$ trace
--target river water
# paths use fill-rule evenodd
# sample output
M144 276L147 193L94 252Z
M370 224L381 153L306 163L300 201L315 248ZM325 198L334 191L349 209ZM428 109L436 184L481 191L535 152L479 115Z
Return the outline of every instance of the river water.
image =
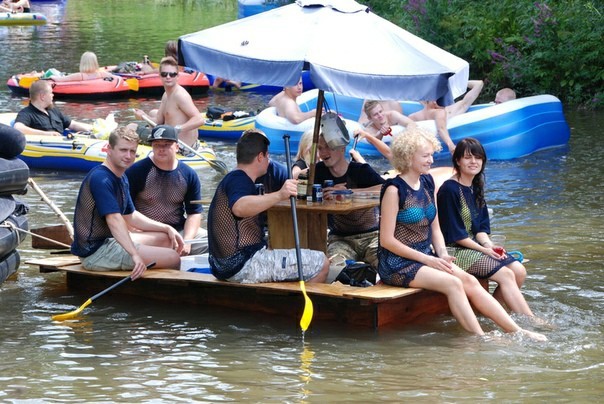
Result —
M511 161L488 162L488 200L493 212L493 229L507 235L509 249L520 249L530 261L524 292L533 310L553 325L539 330L549 337L548 343L536 343L500 333L489 320L480 319L485 329L490 331L486 339L467 335L452 317L440 317L423 324L374 331L315 322L302 340L296 318L270 318L207 307L192 307L110 295L94 303L76 323L52 323L49 316L72 310L91 296L66 289L63 274L40 274L36 268L23 263L16 276L0 285L0 400L8 402L272 402L403 401L439 402L482 401L544 401L592 402L603 396L604 362L604 272L602 267L604 234L602 145L604 114L569 110L565 112L572 128L570 145ZM144 53L157 61L168 39L237 18L236 1L139 0L102 2L91 0L70 0L56 3L34 3L34 9L48 15L51 22L44 27L0 27L0 68L6 78L17 72L54 67L64 71L76 71L81 52L95 50L102 65L141 58ZM133 119L128 108L158 106L157 98L93 103L57 103L70 116L86 121L114 112L119 123ZM31 175L52 200L70 217L82 173L32 171ZM265 107L267 95L210 93L195 100L201 111L213 104L251 110ZM30 227L61 223L33 191L21 198L30 204ZM0 89L0 112L17 112L27 101L10 95L6 87ZM211 197L219 178L210 170L200 171L204 197ZM234 144L213 142L220 156L234 166ZM23 260L43 257L45 252L32 249L29 238L19 247ZM385 162L372 161L382 169Z

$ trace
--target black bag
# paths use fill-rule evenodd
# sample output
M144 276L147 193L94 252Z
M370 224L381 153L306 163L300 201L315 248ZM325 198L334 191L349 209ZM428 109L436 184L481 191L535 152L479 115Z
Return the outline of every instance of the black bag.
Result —
M353 262L355 263L348 264L338 275L335 280L347 285L359 287L366 287L375 285L377 276L376 270L369 264L362 262Z
M219 107L213 106L209 106L207 111L206 113L206 117L210 119L222 119L224 114L225 114L232 111Z
M130 74L134 74L140 71L140 69L137 62L120 62L112 71L113 73Z

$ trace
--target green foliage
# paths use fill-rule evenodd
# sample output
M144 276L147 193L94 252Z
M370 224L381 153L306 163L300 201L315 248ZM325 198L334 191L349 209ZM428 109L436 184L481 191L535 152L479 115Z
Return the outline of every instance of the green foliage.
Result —
M369 0L364 2L377 14L432 43L470 62L470 77L486 80L482 98L492 100L497 89L504 87L513 87L520 96L548 93L558 96L565 104L594 108L604 106L604 59L601 43L604 32L604 8L601 1L573 0L558 1L546 0Z

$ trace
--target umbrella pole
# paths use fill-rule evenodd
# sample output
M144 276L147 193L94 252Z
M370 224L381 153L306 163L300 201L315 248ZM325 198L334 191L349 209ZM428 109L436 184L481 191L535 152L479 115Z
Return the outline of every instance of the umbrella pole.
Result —
M321 122L321 118L324 100L324 90L319 90L318 94L316 112L311 150L309 173L307 191L307 195L312 195L312 188L314 183L315 173L316 158L317 146L319 138L320 128Z

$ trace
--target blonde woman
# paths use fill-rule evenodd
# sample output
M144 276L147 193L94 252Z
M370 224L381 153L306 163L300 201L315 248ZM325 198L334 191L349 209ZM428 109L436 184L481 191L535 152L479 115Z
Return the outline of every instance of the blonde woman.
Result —
M399 173L395 178L387 180L382 188L381 195L378 257L379 261L378 272L383 282L394 286L423 288L445 294L451 311L465 330L478 335L485 334L473 310L472 305L483 314L491 319L507 332L520 332L535 340L545 341L546 337L541 334L525 330L519 327L494 297L482 287L476 278L464 271L452 262L454 258L448 255L443 236L440 229L435 198L434 180L429 173L433 160L433 154L442 148L435 135L423 129L415 127L409 129L403 134L395 138L392 145L392 163Z
M80 61L79 73L74 73L63 76L52 76L50 79L57 82L72 81L82 81L113 77L112 74L99 68L97 57L94 52L87 51L82 54Z
M308 130L304 132L299 141L298 151L294 159L294 163L292 167L292 178L297 179L301 172L307 173L309 168L311 158L311 151L313 136L313 130ZM315 162L319 160L316 157Z

